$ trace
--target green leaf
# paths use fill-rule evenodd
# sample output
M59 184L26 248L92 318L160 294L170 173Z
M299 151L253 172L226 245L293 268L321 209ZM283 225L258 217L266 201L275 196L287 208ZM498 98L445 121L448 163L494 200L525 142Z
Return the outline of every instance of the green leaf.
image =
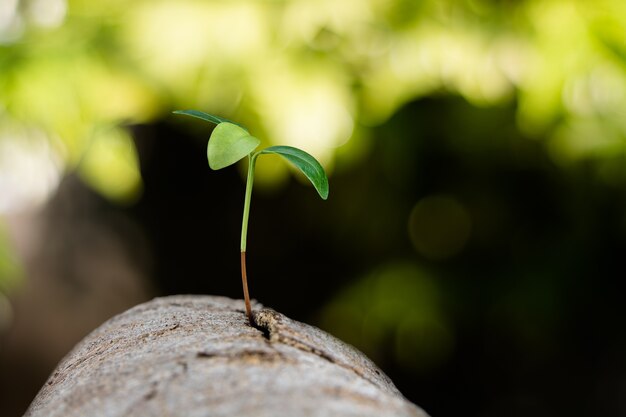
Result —
M256 154L277 154L283 157L295 166L310 180L322 199L326 200L328 198L329 190L328 180L325 172L320 163L311 155L297 148L288 146L273 146L260 151Z
M222 117L213 115L203 112L195 110L177 110L172 113L177 114L187 115L189 116L199 118L206 121L216 124L225 123L225 122L237 125L244 129L248 130L243 126L237 123Z
M207 148L207 155L210 168L214 170L218 170L233 164L250 154L260 144L260 140L252 136L243 128L235 124L228 122L220 122L212 133Z

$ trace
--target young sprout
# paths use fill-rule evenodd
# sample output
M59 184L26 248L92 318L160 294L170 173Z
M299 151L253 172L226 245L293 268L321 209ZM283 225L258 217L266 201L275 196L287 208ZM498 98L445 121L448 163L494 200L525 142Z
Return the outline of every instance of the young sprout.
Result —
M241 237L241 269L242 281L247 317L250 323L253 324L246 270L246 251L247 231L256 159L261 155L268 154L276 154L281 156L296 167L310 180L322 199L326 200L329 193L328 179L322 166L313 156L297 148L289 146L273 146L255 152L261 141L250 135L246 128L236 123L221 117L194 110L180 110L173 113L195 117L216 124L208 142L207 151L208 162L211 169L216 170L222 169L235 163L247 156L248 160L248 168L244 204Z

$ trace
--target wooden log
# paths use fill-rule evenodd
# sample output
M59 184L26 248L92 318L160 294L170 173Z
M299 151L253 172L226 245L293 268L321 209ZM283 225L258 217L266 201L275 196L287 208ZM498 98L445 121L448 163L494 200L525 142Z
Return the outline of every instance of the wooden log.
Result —
M242 301L212 296L172 296L156 299L137 306L107 321L84 339L63 359L27 410L26 417L119 417L126 416L157 417L175 416L188 417L239 416L272 417L289 416L428 417L422 410L404 398L385 374L360 352L317 328L294 321L257 303L253 304L255 327L249 324L244 313Z

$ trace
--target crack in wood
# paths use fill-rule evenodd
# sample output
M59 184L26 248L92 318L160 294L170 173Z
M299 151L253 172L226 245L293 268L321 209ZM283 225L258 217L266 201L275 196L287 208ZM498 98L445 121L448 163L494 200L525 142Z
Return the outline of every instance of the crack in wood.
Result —
M297 338L288 335L281 331L282 321L282 315L270 309L264 309L253 313L254 327L263 332L263 336L271 343L280 343L317 356L331 363L356 374L373 385L380 388L379 384L365 373L356 367L347 364L324 351L312 345L305 343ZM375 372L380 375L380 371Z

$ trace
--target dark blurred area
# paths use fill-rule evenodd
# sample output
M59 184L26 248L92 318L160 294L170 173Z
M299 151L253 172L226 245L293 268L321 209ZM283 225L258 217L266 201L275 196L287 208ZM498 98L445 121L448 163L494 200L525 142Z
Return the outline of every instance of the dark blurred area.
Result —
M58 362L80 339L110 317L152 297L173 294L210 294L241 298L239 246L245 172L243 165L212 172L206 162L206 145L212 126L170 115L175 108L198 108L242 122L266 144L290 144L308 150L322 161L330 176L330 198L325 202L278 158L259 163L248 232L248 276L252 298L297 320L316 325L363 351L389 375L404 395L434 416L626 416L626 346L623 254L626 249L626 130L623 113L626 103L626 4L618 0L590 4L574 1L392 1L332 2L290 1L269 3L172 1L133 3L53 0L49 3L15 0L0 8L0 105L0 416L20 416Z

